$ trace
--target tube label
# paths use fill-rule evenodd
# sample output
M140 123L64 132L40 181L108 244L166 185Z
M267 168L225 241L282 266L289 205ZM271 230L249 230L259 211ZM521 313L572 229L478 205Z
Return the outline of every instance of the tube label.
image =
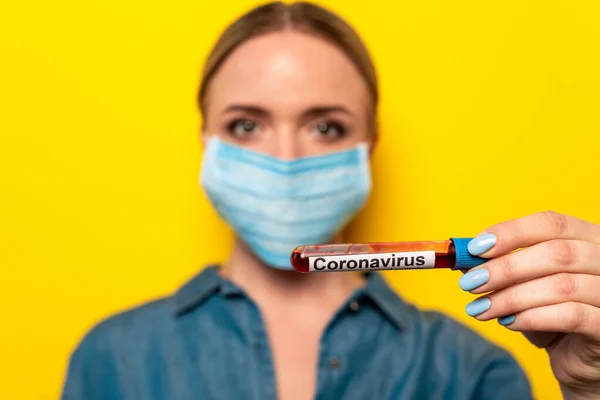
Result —
M434 268L435 260L435 250L429 250L427 251L404 252L388 253L381 253L350 255L320 256L309 257L309 272L326 272L345 271L368 270L393 270L416 269L429 269Z

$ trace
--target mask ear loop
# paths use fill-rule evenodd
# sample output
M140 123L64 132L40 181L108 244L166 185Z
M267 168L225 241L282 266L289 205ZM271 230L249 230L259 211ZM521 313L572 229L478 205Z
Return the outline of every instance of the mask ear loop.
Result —
M370 133L369 137L369 141L368 139L369 145L369 155L372 156L379 139L379 121L380 120L376 119L373 123L371 135Z

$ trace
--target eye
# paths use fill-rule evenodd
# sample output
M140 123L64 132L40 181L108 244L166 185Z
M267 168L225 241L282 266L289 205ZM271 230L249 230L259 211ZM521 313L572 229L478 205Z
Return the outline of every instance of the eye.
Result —
M246 139L254 134L258 133L259 129L258 124L252 120L246 119L237 119L230 122L227 126L228 132L233 136L240 139Z
M338 139L344 137L346 133L346 129L340 124L333 122L319 122L313 129L313 133L318 136L318 138L330 141Z

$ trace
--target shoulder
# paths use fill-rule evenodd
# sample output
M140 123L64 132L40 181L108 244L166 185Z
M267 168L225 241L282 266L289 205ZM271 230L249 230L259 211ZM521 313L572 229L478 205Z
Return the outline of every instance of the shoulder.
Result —
M103 357L109 357L119 353L121 361L135 354L140 354L144 351L166 346L173 345L174 339L177 335L178 323L182 321L181 314L192 309L214 313L214 307L197 307L201 304L211 303L211 295L220 289L223 283L217 272L217 266L210 264L168 296L162 297L130 308L101 320L86 333L76 348L72 357L78 359L90 358L93 353L101 353Z
M469 349L469 352L477 351L481 351L485 352L490 351L509 354L506 351L486 338L479 332L469 327L455 318L447 314L433 310L421 310L412 305L413 317L412 321L415 325L415 329L419 329L428 337L445 346L451 343L455 348L462 349Z
M414 328L420 331L424 340L423 351L434 360L437 367L453 370L453 375L466 386L471 386L470 390L478 398L496 399L514 397L521 399L528 399L532 398L530 383L526 373L515 357L507 350L451 316L437 311L427 310L418 310L413 306L414 312L413 316Z
M100 321L87 332L79 344L77 351L84 352L102 346L104 351L121 347L126 350L140 347L145 341L162 342L167 338L173 337L179 314L188 307L196 306L209 297L216 289L220 283L215 267L209 266L185 283L169 296L163 297L134 306L112 315Z
M150 335L159 335L169 328L174 317L171 297L166 297L144 303L130 308L101 320L88 330L78 344L74 352L73 357L85 358L114 350L132 345L138 345Z
M374 274L369 279L368 292L379 308L399 329L401 340L396 344L399 354L409 357L412 368L418 371L424 371L423 378L431 388L444 388L455 395L445 398L494 399L518 398L526 400L532 398L528 379L524 371L514 357L505 349L476 330L448 314L439 311L422 309L411 303L407 302L380 277Z
M91 328L83 337L70 356L62 398L67 399L77 399L86 398L90 399L121 398L123 388L119 381L126 371L130 371L135 363L131 358L133 353L137 354L141 350L148 347L148 342L165 336L165 331L168 327L172 308L170 297L153 301L137 306L104 319Z
M388 282L379 274L373 273L368 276L366 292L368 298L375 303L381 312L412 340L412 345L419 348L422 353L434 354L438 352L447 355L461 356L466 359L475 358L483 353L508 354L507 352L487 339L483 335L449 315L439 311L423 309L410 301L406 301L400 293L392 288Z
M487 361L489 358L513 359L512 355L505 349L484 336L480 333L451 316L438 311L428 310L416 310L416 324L430 342L430 346L441 352L461 358L463 362L475 364Z

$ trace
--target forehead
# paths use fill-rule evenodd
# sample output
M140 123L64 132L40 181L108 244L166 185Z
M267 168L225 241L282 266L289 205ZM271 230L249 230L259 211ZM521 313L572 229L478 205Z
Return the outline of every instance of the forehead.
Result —
M268 107L304 107L308 105L333 103L351 108L364 107L369 93L365 83L355 66L338 47L316 36L295 32L276 32L252 39L238 47L221 66L211 82L206 99L210 107L218 107L233 103L244 103L261 104Z

